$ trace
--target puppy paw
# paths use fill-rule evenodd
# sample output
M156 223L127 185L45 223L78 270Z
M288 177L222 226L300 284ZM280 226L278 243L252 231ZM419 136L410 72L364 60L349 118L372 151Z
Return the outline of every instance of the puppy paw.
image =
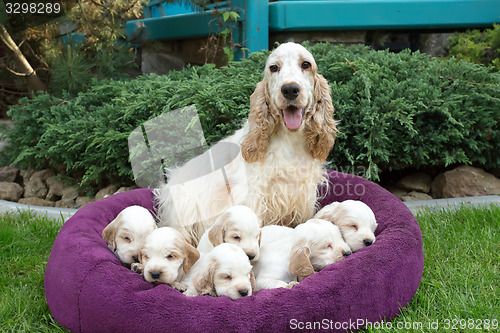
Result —
M132 263L131 266L131 270L134 272L142 275L143 273L143 265L139 263Z
M178 282L174 282L170 284L171 287L182 293L183 293L187 290L188 286L186 284Z
M190 297L198 296L198 293L195 291L189 290L187 290L183 292L184 295Z
M296 285L300 283L296 281L292 281L288 283L286 287L287 289L291 289L292 288Z

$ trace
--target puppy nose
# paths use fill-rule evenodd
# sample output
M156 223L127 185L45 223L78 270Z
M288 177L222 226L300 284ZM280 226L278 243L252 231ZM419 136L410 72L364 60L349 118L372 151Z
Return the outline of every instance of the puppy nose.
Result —
M161 272L159 271L152 271L150 274L152 279L159 279L161 274Z
M249 260L253 260L254 259L256 255L254 254L247 254L247 255L249 259Z
M138 261L139 263L138 257L139 256L133 256L133 261L137 263Z
M366 239L362 242L364 242L365 246L369 246L374 242L372 240Z
M352 252L350 251L345 251L342 253L344 257L346 257L352 254Z
M247 296L249 292L247 289L243 289L245 290L239 290L239 294L243 297Z
M292 84L285 84L281 87L281 91L284 97L289 100L294 100L298 96L300 91L300 87L295 83L290 83Z

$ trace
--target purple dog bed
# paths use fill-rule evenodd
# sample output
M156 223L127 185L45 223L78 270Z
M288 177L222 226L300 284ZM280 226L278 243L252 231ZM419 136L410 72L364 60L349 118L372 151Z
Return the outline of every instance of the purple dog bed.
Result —
M168 286L149 284L139 275L122 266L101 237L102 230L124 208L131 205L139 205L153 210L151 190L142 189L121 193L86 206L65 223L55 241L46 270L45 281L46 298L51 311L57 321L72 332L282 332L297 329L326 329L340 332L360 330L367 322L387 321L398 315L401 307L406 307L419 286L423 268L423 255L421 234L418 224L411 213L402 202L380 186L356 176L329 171L330 181L329 191L321 204L350 199L363 201L373 209L378 222L377 239L375 243L305 279L291 290L280 289L262 290L249 297L233 301L226 297L213 298L209 296L187 297Z

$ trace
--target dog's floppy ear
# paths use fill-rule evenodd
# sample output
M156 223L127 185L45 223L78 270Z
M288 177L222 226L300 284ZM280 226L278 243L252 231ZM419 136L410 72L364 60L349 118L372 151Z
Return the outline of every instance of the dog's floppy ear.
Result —
M270 136L276 129L278 123L275 115L271 111L269 103L270 99L269 96L267 80L265 79L258 83L254 92L250 98L250 112L248 118L249 131L244 137L241 146L242 155L245 161L249 163L257 161L262 161L268 148Z
M184 273L188 273L192 266L196 263L200 256L200 254L198 250L194 247L186 242L184 242L183 251L185 255L185 257L183 263L183 267Z
M252 291L252 292L255 291L256 285L255 274L254 276L253 268L250 272L250 280Z
M340 227L345 227L346 223L350 223L349 215L349 211L340 203L333 203L331 207L327 207L330 209L325 210L322 214L321 211L317 213L314 218L317 218L327 220Z
M325 162L334 144L334 139L338 131L336 126L337 122L333 118L334 109L333 106L330 93L330 87L324 77L319 74L315 74L314 81L314 94L313 94L315 101L312 107L312 112L307 114L305 121L305 130L308 148L312 156L320 161Z
M207 264L203 265L200 270L195 276L192 281L193 285L196 290L198 295L209 295L216 296L216 294L214 282L214 278L216 266L216 260L210 260Z
M229 214L228 212L224 212L216 221L215 223L209 231L208 236L209 240L212 244L215 247L223 243L224 243L225 233L227 226L228 228L229 222Z
M123 224L122 216L121 212L117 217L106 226L102 232L102 237L106 242L112 251L116 251L116 243L115 239L117 231L122 224Z
M309 258L310 250L305 241L300 240L293 246L290 255L289 269L292 274L300 278L304 278L315 273L311 263Z

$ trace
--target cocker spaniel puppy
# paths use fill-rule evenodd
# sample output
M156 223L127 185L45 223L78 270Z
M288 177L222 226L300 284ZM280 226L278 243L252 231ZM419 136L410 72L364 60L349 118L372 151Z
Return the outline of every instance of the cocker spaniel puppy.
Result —
M182 281L188 287L184 294L188 296L206 295L215 296L226 296L234 300L242 297L251 295L255 287L255 281L251 265L247 256L240 247L233 244L223 243L213 248L210 252L203 254L199 260L185 277Z
M138 261L138 256L147 236L157 228L156 223L152 215L147 209L140 206L130 206L121 211L116 218L107 225L102 232L103 239L107 242L108 246L123 264L129 265Z
M311 219L293 229L282 226L267 226L262 228L261 257L254 267L256 282L256 290L277 288L281 287L290 288L302 280L329 265L338 261L351 254L351 250L342 237L339 228L328 221L319 219Z
M258 260L261 234L261 222L255 213L249 208L245 206L240 205L231 207L227 210L216 220L215 224L206 231L201 238L197 248L203 254L209 252L216 246L223 243L228 243L236 245L242 249L252 263Z
M351 200L347 200L342 202L334 202L324 207L316 213L314 217L327 220L333 223L339 227L346 242L351 247L352 251L357 251L362 248L370 245L374 243L376 238L374 234L377 227L377 224L375 216L372 210L364 203L360 201Z
M143 248L141 249L139 257L139 264L132 264L132 270L144 275L145 280L152 283L165 284L169 285L183 292L187 288L179 282L189 272L200 256L198 250L186 242L182 235L175 229L167 227L163 227L155 230L147 237Z
M209 163L207 156L195 158L179 168L168 172L169 181L155 192L159 208L160 225L178 228L189 241L196 245L204 231L212 225L220 214L233 205L243 204L255 211L264 225L278 224L293 227L306 221L314 215L318 184L325 182L325 170L323 164L333 146L336 132L336 122L333 118L333 107L328 83L318 72L318 68L312 55L301 45L294 43L285 43L276 48L267 59L263 80L259 82L250 98L250 110L248 119L242 128L210 149L216 151L218 146L231 143L241 150L235 160L223 154L214 154L217 160ZM213 172L213 165L226 166L224 175L203 178Z

